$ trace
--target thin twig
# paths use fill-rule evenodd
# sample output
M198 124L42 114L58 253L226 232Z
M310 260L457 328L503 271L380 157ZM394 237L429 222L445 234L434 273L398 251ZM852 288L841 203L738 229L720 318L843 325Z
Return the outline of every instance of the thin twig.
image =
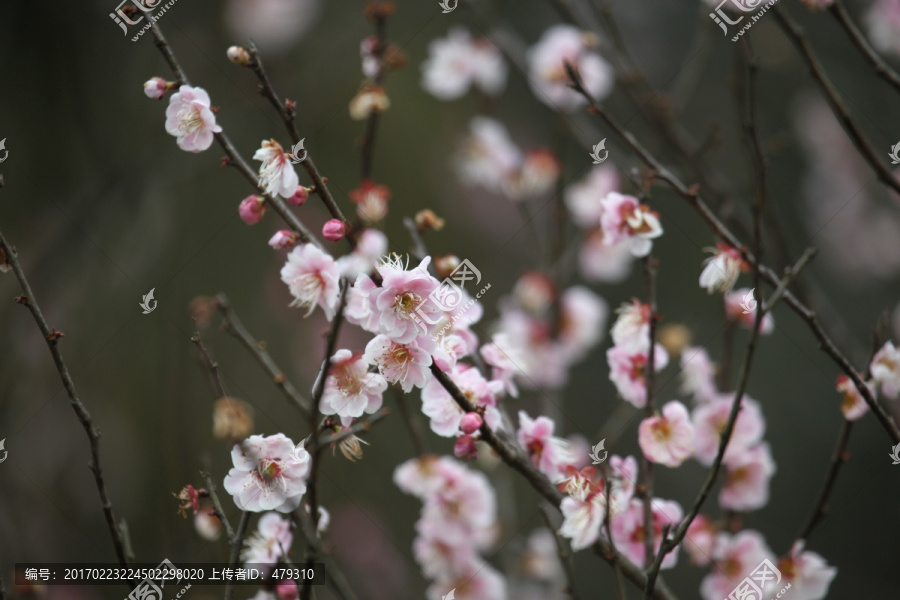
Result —
M627 600L627 598L622 579L622 574L618 559L619 557L611 531L610 507L611 499L611 481L609 477L609 469L604 464L604 492L605 496L604 519L603 523L606 535L609 542L611 558L615 574L617 592L619 600Z
M696 186L689 187L673 174L628 131L623 128L600 106L586 90L577 74L569 66L567 70L574 89L583 95L589 102L591 112L597 115L626 142L645 164L655 172L656 178L668 184L684 199L695 208L719 238L733 248L739 251L743 259L754 268L757 263L757 259L714 214L700 196ZM900 443L900 432L896 424L876 400L844 353L839 349L818 320L816 313L789 291L784 291L785 304L804 320L820 344L820 348L825 352L854 383L867 404L889 436L896 443ZM764 265L759 264L760 272L765 281L774 286L779 284L780 278L775 271Z
M229 543L233 542L235 533L225 513L218 496L216 486L208 471L202 470L200 473L206 484L206 488L214 507L214 514L221 522L226 533Z
M323 447L340 442L360 432L366 432L370 430L372 425L386 417L390 414L390 409L385 406L374 413L355 420L351 426L337 433L322 435L319 441L319 445Z
M217 394L217 398L223 398L227 396L220 376L218 363L212 359L210 352L203 342L199 329L195 323L195 329L194 334L191 338L191 342L195 345L200 355L210 372L213 384Z
M231 550L229 565L232 569L236 568L238 564L244 540L250 520L251 512L247 511L242 511L242 515L236 533L230 540ZM234 584L233 580L228 580L226 584L224 600L232 600L234 592Z
M644 412L647 419L654 415L655 353L656 355L655 342L657 314L655 285L657 261L649 254L642 261L645 274L647 279L648 301L650 312L648 327L649 339L648 361L644 374L646 393ZM652 506L653 488L652 463L642 452L642 475L641 480L643 507L643 512L645 528L653 521ZM644 564L650 566L654 556L654 536L647 534L644 538Z
M555 529L552 523L549 505L544 504L540 504L539 508L547 526L553 535L556 544L557 552L566 580L567 587L565 591L572 600L578 600L578 596L575 590L575 576L572 564L572 553L568 542Z
M375 142L378 128L380 111L372 111L367 120L365 135L360 146L360 174L362 181L371 178ZM382 83L384 73L383 58L386 47L386 16L381 13L374 15L377 41L374 50L374 57L378 61L379 67L375 79L377 86Z
M900 194L900 182L883 162L855 121L837 89L830 80L827 75L802 29L780 8L777 4L772 9L780 26L806 63L814 79L820 87L825 98L843 128L863 159L867 162L880 181L895 192Z
M220 293L216 298L217 307L223 318L222 326L225 331L233 335L249 351L269 375L290 403L294 406L305 416L310 412L310 403L304 396L300 394L267 352L265 342L259 341L246 329L231 306L230 301L225 294Z
M841 468L848 458L847 447L854 422L845 419L842 424L831 460L830 467L824 484L815 504L810 517L798 536L799 540L808 540L813 531L829 511L827 503Z
M878 75L896 90L900 92L900 77L878 54L871 46L864 35L860 31L850 17L840 0L834 0L828 9L848 35L853 43L873 67Z
M408 429L418 456L421 458L428 453L427 447L423 433L421 423L413 412L409 408L403 393L398 391L394 387L394 394L402 417Z
M92 471L101 502L103 512L119 563L124 567L128 567L125 544L121 532L117 526L112 504L107 490L100 461L99 441L101 435L84 403L80 399L59 348L59 340L64 334L49 326L43 314L22 268L15 248L11 246L0 231L0 246L22 289L23 295L16 298L16 302L28 308L48 347L73 409L88 438L91 456L89 467ZM134 590L135 584L129 583Z

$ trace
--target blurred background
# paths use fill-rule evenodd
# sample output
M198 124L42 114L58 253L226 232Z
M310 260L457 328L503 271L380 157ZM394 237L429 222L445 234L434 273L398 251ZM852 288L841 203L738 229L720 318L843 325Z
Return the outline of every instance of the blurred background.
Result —
M80 393L101 432L101 460L116 515L126 519L134 552L140 562L225 562L228 544L201 539L172 496L188 483L202 487L198 472L206 459L219 486L230 465L230 445L212 436L213 387L192 346L189 305L196 297L226 293L245 324L302 392L308 394L323 355L326 324L319 310L304 321L277 275L285 258L265 243L280 226L274 212L250 228L237 215L238 202L253 191L235 170L220 168L220 149L185 154L163 128L166 102L146 98L141 83L154 76L171 77L148 32L135 43L110 18L116 0L64 4L3 0L0 7L0 136L10 154L1 166L0 229L15 246L49 323L66 334L60 346ZM549 2L526 0L465 4L445 15L435 1L399 1L386 33L410 60L384 82L392 107L380 119L372 177L393 192L384 226L392 252L411 249L402 219L428 207L447 220L446 227L426 240L433 255L452 253L475 263L491 288L482 301L486 315L474 329L487 340L500 300L539 259L559 205L554 194L531 201L532 228L509 199L460 184L451 163L473 116L486 113L502 121L521 147L550 147L562 161L562 187L587 175L589 146L606 136L611 161L626 178L640 163L613 133L578 115L573 136L565 119L534 98L523 72L511 64L505 92L489 102L473 93L452 102L439 101L421 89L421 67L431 41L457 25L489 37L497 24L513 28L529 46L560 17ZM856 155L775 19L768 15L751 29L760 64L759 124L769 161L769 199L788 246L769 261L780 269L812 244L822 250L803 278L831 333L860 370L870 358L873 326L893 313L900 289L900 207ZM289 140L250 72L228 62L227 46L255 39L278 93L297 102L299 132L345 213L353 210L348 194L360 184L358 148L365 124L349 117L348 104L361 85L360 41L373 33L360 0L178 0L159 22L193 84L208 90L220 124L247 160L264 139ZM12 274L0 275L0 430L9 458L0 465L0 567L9 587L14 562L115 561L91 475L88 446L33 320L12 298L21 293ZM751 239L741 225L753 195L753 168L740 126L741 46L722 36L699 1L610 0L627 46L660 96L643 99L646 107L663 100L695 141L713 140L704 157L747 244ZM842 419L834 383L838 373L801 320L779 305L775 334L762 338L747 393L762 404L776 468L769 505L746 516L744 525L761 530L775 553L785 553L807 520L825 477ZM412 557L413 526L422 504L391 484L393 468L416 454L390 393L384 399L394 412L366 435L365 459L356 463L325 453L320 501L333 515L328 540L360 598L421 598L427 585ZM898 589L900 468L890 466L890 440L870 413L856 424L826 518L807 546L839 568L828 598L896 598ZM650 199L666 230L653 252L659 258L658 303L665 323L683 323L716 360L722 359L722 299L697 287L705 248L716 241L698 215L661 186ZM831 16L791 0L779 4L801 22L839 91L883 160L900 137L900 102L853 47ZM621 402L608 378L605 337L559 390L526 390L506 408L555 416L560 435L579 434L593 443ZM253 406L256 433L304 438L308 427L215 316L202 333L221 370L227 393ZM544 525L533 491L506 468L484 464L500 504L501 533L491 559L516 589L525 536ZM651 150L675 166L674 153L617 85L605 106ZM657 494L689 507L707 471L691 460L678 470L655 469ZM589 551L576 555L577 586L588 599L614 594L613 574ZM638 264L624 282L614 285L583 280L573 268L567 285L586 284L613 308L646 291ZM680 598L694 598L706 570L689 566L685 555L664 578ZM122 598L125 587L49 587L46 598ZM638 455L635 418L626 421L610 453ZM857 23L890 21L872 1L847 5ZM679 398L676 360L659 377L659 400ZM315 231L330 217L314 197L296 213ZM340 346L361 351L370 336L350 325L341 334ZM432 452L452 453L452 441L426 432ZM152 287L159 305L145 316L137 304ZM194 587L196 600L220 594L219 589ZM238 510L223 492L224 507L235 522ZM881 30L886 59L900 66ZM718 515L713 498L704 513ZM675 171L692 184L689 169ZM564 239L580 235L570 224ZM256 590L238 588L241 600Z

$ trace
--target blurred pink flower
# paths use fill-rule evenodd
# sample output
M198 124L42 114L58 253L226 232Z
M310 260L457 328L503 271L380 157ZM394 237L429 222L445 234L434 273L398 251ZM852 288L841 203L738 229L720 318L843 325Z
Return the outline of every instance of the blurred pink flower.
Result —
M863 397L851 379L845 375L841 375L837 377L836 387L837 391L841 392L843 396L841 405L841 409L845 419L852 421L857 420L868 412L868 406ZM867 382L866 385L874 399L876 394L874 382Z
M705 267L701 273L699 280L700 287L705 288L710 295L713 291L727 292L731 291L740 273L749 271L749 266L743 259L739 251L725 244L718 243L715 249L710 250L715 253L713 257L707 259L704 263Z
M609 309L605 301L585 286L580 285L567 288L560 297L560 319L558 337L567 362L573 363L583 358L603 338L609 313Z
M615 245L621 243L627 243L629 249L634 256L641 257L648 255L652 249L652 240L661 236L663 232L657 213L653 212L645 205L640 204L639 200L632 196L623 195L616 192L611 192L602 199L603 211L600 223L604 233L604 242L608 245Z
M268 512L260 517L257 526L257 531L248 537L241 555L246 564L254 563L271 565L275 565L290 550L293 538L291 530L291 521L274 512Z
M509 181L514 177L521 165L523 158L522 152L511 139L504 125L492 118L480 116L470 120L470 133L464 144L463 148L457 157L456 164L462 179L467 184L480 186L491 192L504 194Z
M686 407L678 401L670 401L662 407L661 414L644 419L639 426L639 444L646 458L652 462L674 467L681 465L691 454L694 448L694 430Z
M715 570L703 579L700 590L703 600L721 600L727 597L742 580L747 577L766 559L773 560L773 554L766 544L764 538L759 532L752 530L745 530L733 535L726 533L719 533L715 539L712 555L715 565Z
M529 79L533 92L538 99L552 108L564 111L572 111L585 103L584 98L569 87L569 79L564 66L567 62L571 64L579 75L586 89L595 100L601 100L611 92L614 84L614 72L610 65L594 51L594 38L571 25L554 25L546 30L536 45L529 49L527 56Z
M266 208L265 201L260 197L256 195L250 195L243 200L239 205L239 216L246 224L251 225L257 224L261 219L265 212Z
M645 565L645 535L652 535L654 552L659 552L661 542L663 525L668 524L674 525L682 519L683 513L681 506L673 501L654 498L651 505L653 523L651 532L647 533L644 521L644 510L643 501L633 497L625 510L611 518L611 531L617 550L642 569ZM665 556L661 565L662 570L674 567L678 558L678 547Z
M756 317L759 307L755 307L748 313L744 307L744 299L751 293L751 289L747 288L742 288L729 293L724 294L725 310L727 318L736 322L746 329L752 330L754 326ZM763 317L761 322L759 331L760 335L770 335L774 330L774 318L771 313L766 313Z
M574 551L580 550L592 545L599 537L602 525L606 516L606 500L603 492L595 492L582 499L571 496L564 498L560 504L560 510L564 519L558 534L571 540L571 546Z
M342 240L346 232L346 227L343 221L339 219L332 219L323 224L322 234L324 238L330 241L337 241Z
M727 453L723 463L725 467L724 484L719 495L719 503L722 508L742 512L760 509L767 504L769 499L769 482L776 469L767 443L763 442L751 448L742 450L733 454Z
M607 352L607 359L610 369L610 379L615 385L620 396L637 408L643 408L646 404L646 370L650 356L644 351L636 351L618 346L612 346ZM656 344L654 356L655 371L661 371L668 363L668 354L660 344Z
M734 398L733 393L719 395L714 399L695 408L692 417L695 433L695 447L694 456L700 463L708 466L712 464L717 453L722 431L726 426ZM767 426L758 403L745 395L741 401L741 407L735 422L725 455L725 459L758 443L762 438Z
M875 355L870 366L871 375L875 383L880 386L883 394L890 399L896 399L900 393L900 352L891 341L887 341Z
M203 88L182 85L177 93L171 96L166 112L165 130L171 135L176 136L178 146L183 150L196 153L206 150L212 145L215 133L221 132L222 128L216 124L215 116L210 107L210 97Z
M294 300L291 304L292 307L302 307L307 309L306 316L312 313L316 305L320 306L329 321L334 317L339 300L339 271L333 258L311 243L294 248L288 255L287 260L280 273L282 281L287 284Z
M718 392L715 380L716 368L705 348L697 346L685 348L682 352L680 359L682 385L681 392L692 395L695 401L699 403L705 403L715 398Z
M316 23L320 6L320 0L228 0L226 15L227 23L238 39L252 39L264 53L275 53L280 52L301 39L310 28Z
M489 426L496 429L501 426L500 415L496 408L498 395L502 393L503 387L500 381L486 381L477 368L459 364L449 374L450 378L476 407L484 410L484 418ZM437 379L430 377L422 392L422 411L430 420L430 426L433 432L444 437L451 437L458 434L461 421L465 413Z
M712 560L713 549L718 531L717 527L704 515L698 514L688 528L683 546L690 557L691 564L699 566L707 566Z
M587 233L584 241L579 251L579 265L582 276L587 280L613 284L623 282L631 272L634 258L626 242L610 245L605 243L605 235L602 229L598 227Z
M610 332L614 344L624 349L645 350L649 348L649 323L651 316L650 306L635 299L630 303L623 303L616 311L618 316Z
M224 489L233 496L236 504L242 510L256 512L271 510L289 512L298 507L306 490L306 481L310 467L310 455L303 447L297 448L289 438L280 433L268 437L253 435L240 444L236 444L231 452L234 466L224 480Z
M776 593L788 584L791 584L791 600L820 600L826 598L831 582L837 574L837 568L828 566L824 558L816 553L803 550L804 544L802 540L798 540L793 545L789 555L778 562L778 568L782 575L782 580L776 586L772 581L767 589L768 593Z
M473 41L468 31L459 27L454 27L448 33L447 37L432 40L429 45L429 56L422 66L422 85L425 90L440 100L452 100L463 97L472 85L477 85L484 94L495 95L501 92L506 82L507 70L501 54L488 40Z
M564 201L576 225L582 228L591 229L599 226L604 208L602 200L610 193L619 190L619 177L617 169L610 165L599 165L592 168L588 175L577 182L566 187L564 191Z

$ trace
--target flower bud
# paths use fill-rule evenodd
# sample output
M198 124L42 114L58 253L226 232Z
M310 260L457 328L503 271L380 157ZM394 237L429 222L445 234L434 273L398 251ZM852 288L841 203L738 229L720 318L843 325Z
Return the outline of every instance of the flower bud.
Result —
M297 234L288 230L279 230L269 240L268 245L275 249L289 249L294 247L299 238Z
M304 204L308 197L311 189L303 186L299 186L294 194L294 195L287 199L288 203L296 206L300 206Z
M684 349L691 344L691 335L690 331L685 325L678 323L672 323L664 325L659 331L657 338L659 342L666 350L671 357L679 357Z
M298 596L298 590L296 581L289 579L280 582L275 586L276 596L281 600L297 600Z
M454 255L447 255L435 258L434 264L440 278L443 279L449 276L461 263L460 259Z
M475 412L468 412L462 418L460 424L460 429L466 434L472 434L479 430L483 422L482 416Z
M246 403L236 398L226 396L218 399L214 402L213 417L213 433L214 437L231 441L244 439L253 433L254 424L252 407Z
M205 503L194 517L194 523L195 529L200 537L209 541L215 541L221 536L222 530L222 525L220 520L211 512L213 508Z
M454 448L454 455L458 458L469 459L473 459L477 458L477 450L474 438L470 435L465 434L457 438Z
M232 46L227 49L227 58L234 64L240 66L247 66L252 62L252 58L248 51L241 46Z
M332 219L324 224L322 231L322 236L331 241L337 241L343 238L346 232L345 224L340 219Z
M265 211L264 199L256 195L251 195L244 199L239 206L239 213L242 220L249 225L254 225L260 221Z
M419 212L415 215L415 222L416 226L419 231L425 231L430 230L439 231L445 226L445 220L436 215L431 209L426 209Z
M165 79L158 77L154 77L143 84L145 95L152 99L162 99L170 88L169 85Z
M390 106L390 100L385 92L384 88L379 85L371 84L363 87L360 91L351 101L349 107L350 117L355 120L366 120L373 114L386 111Z

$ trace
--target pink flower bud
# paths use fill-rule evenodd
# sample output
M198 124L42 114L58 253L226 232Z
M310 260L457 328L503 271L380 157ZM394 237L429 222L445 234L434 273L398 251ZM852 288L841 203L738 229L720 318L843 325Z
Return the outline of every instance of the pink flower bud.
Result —
M251 195L244 199L239 206L239 213L242 220L249 225L254 225L260 221L265 211L264 200L256 195Z
M463 435L457 438L454 448L454 455L459 458L468 459L473 459L477 458L477 450L474 437L468 435Z
M324 224L322 231L322 236L331 241L338 241L344 237L346 230L345 224L340 219L332 219Z
M300 206L304 204L307 199L309 195L310 189L303 186L298 186L296 191L293 196L287 199L288 203L296 206Z
M472 434L479 430L483 422L482 418L478 413L470 412L463 416L460 422L460 429L466 434Z
M154 77L143 84L145 96L154 99L162 99L165 95L169 88L169 86L165 79L158 77Z
M294 580L288 579L289 580L284 580L278 583L275 588L276 594L280 600L296 600L298 597L298 590L296 582Z
M298 237L295 233L288 230L280 230L274 234L268 243L273 249L290 249L296 244Z
M252 57L246 49L240 46L232 46L228 48L226 53L229 60L233 63L240 66L248 66L252 61Z

